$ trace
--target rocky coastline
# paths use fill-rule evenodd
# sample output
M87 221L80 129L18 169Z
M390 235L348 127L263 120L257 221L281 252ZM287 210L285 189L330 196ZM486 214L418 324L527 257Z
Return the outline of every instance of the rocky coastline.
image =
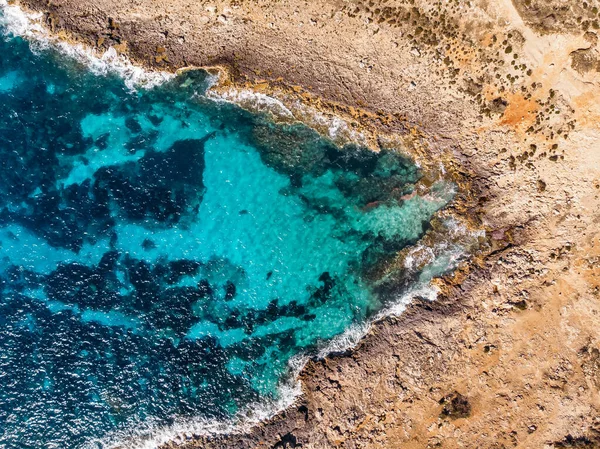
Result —
M223 67L225 74L214 91L223 95L246 89L276 98L297 119L310 122L316 111L323 115L323 133L338 116L375 149L394 145L412 155L421 165L431 169L442 164L462 186L451 212L487 232L487 245L472 261L437 283L441 290L437 301L415 300L402 315L379 320L353 351L309 362L300 374L303 394L294 406L243 434L191 438L169 444L174 447L373 448L473 447L494 448L600 447L600 318L598 314L600 293L600 143L600 90L599 3L528 0L475 1L373 0L369 2L339 1L215 1L99 0L93 4L80 0L21 0L21 6L44 13L45 24L58 35L104 50L112 47L143 66L173 71L183 67Z

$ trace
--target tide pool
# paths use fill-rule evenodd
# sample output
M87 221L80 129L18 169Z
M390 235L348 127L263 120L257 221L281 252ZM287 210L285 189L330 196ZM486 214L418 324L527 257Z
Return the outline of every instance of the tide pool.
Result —
M426 197L411 194L421 174L411 161L391 149L377 153L350 144L342 149L301 124L274 124L268 117L204 98L207 81L204 72L187 72L151 90L132 91L117 75L96 76L84 66L50 49L32 51L27 41L7 35L0 40L0 276L0 446L8 448L80 448L107 435L149 422L167 426L175 420L193 417L226 420L249 403L278 397L280 384L289 374L289 361L300 354L313 354L352 325L363 323L421 279L443 271L444 267L398 268L393 287L377 274L400 250L416 243L426 232L432 216L452 199L452 186L439 182Z

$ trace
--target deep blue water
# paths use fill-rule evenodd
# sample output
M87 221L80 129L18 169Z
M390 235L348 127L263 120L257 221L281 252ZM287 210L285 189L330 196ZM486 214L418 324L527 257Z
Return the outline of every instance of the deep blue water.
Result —
M112 432L149 420L168 426L174 419L198 416L225 420L246 404L278 395L277 384L286 376L289 359L299 353L315 351L354 323L362 323L413 284L420 273L400 270L390 278L380 279L381 271L400 249L419 241L433 214L450 199L440 184L438 196L401 198L412 192L420 173L411 162L393 151L374 152L353 146L339 148L302 125L276 125L264 117L203 98L206 82L204 72L188 72L155 89L131 92L117 76L96 76L81 65L50 50L33 53L21 38L0 39L0 368L0 446L4 448L76 448Z

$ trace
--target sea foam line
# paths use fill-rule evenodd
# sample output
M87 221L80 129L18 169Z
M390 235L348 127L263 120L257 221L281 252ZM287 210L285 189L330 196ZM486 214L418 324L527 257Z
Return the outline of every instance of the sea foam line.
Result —
M327 114L298 100L284 102L273 96L247 88L230 87L216 90L209 87L205 96L215 101L232 103L251 111L269 113L277 121L287 121L300 122L316 130L323 136L340 145L351 142L368 147L369 143L365 133L352 129L347 120L332 114Z
M239 89L231 88L222 92L218 92L209 89L206 94L207 97L217 101L223 101L236 104L243 107L245 106L261 112L269 112L279 117L293 119L294 115L282 102L272 97L262 93L253 91L249 89Z
M66 42L55 35L43 24L43 13L26 11L16 4L9 4L7 0L0 0L0 26L5 37L16 36L24 38L29 42L33 51L48 48L55 48L62 53L87 66L91 72L97 75L115 74L121 77L127 87L131 90L139 88L149 89L159 85L173 78L174 74L162 71L151 71L135 65L124 55L120 54L112 47L102 53L86 45Z
M250 404L232 418L222 421L200 417L188 419L182 419L176 418L174 424L166 426L148 421L137 423L126 429L117 431L100 439L90 441L84 445L82 449L117 449L156 449L168 443L173 444L181 444L195 437L247 433L255 426L271 418L276 414L292 405L301 393L301 387L299 382L295 381L281 385L279 399ZM294 378L298 375L294 373Z

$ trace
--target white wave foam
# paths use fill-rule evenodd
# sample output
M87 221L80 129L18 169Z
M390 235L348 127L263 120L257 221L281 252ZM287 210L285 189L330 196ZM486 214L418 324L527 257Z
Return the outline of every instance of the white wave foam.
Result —
M409 251L404 260L404 264L405 268L410 270L414 269L420 265L428 263L434 259L435 255L433 249L425 246L421 244L416 245Z
M354 142L361 145L368 146L367 138L361 133L351 128L346 120L336 116L325 114L299 101L293 102L288 106L275 97L248 89L228 88L230 89L216 91L209 88L205 96L216 101L223 101L235 104L249 110L269 113L278 119L285 119L301 122L318 131L325 137L339 143Z
M247 89L232 89L220 92L209 89L206 94L207 97L217 101L224 101L236 104L246 108L261 112L268 112L278 117L283 117L293 119L294 115L282 102L268 95Z
M123 79L126 86L131 90L138 88L150 89L173 78L175 74L159 71L151 71L135 65L124 55L118 54L116 50L112 47L102 54L91 48L81 44L68 43L54 35L43 25L43 13L26 12L16 4L10 4L5 0L0 0L0 24L5 37L18 36L28 40L33 51L51 47L87 66L91 72L100 75L114 74L118 75Z
M312 126L327 129L327 134L330 139L335 142L339 139L343 141L350 141L358 143L358 144L368 146L367 140L363 134L350 128L347 121L334 115L329 115L313 109L299 101L294 106L300 111L309 116L312 123Z
M376 316L376 320L384 318L388 316L399 316L405 311L410 302L416 298L423 298L433 302L436 300L439 290L436 286L429 284L425 284L417 287L408 292L407 294L403 295L401 299L387 308L379 312Z
M282 384L279 393L279 399L250 404L229 420L223 421L199 418L185 419L176 419L175 423L167 427L148 421L137 423L126 430L119 431L101 439L89 441L82 449L114 449L118 448L139 449L155 449L168 443L181 444L191 439L203 436L247 433L254 426L269 419L279 412L291 406L301 394L300 382L295 381ZM303 365L297 365L300 369Z
M341 334L335 337L323 348L317 354L317 358L325 358L333 353L339 353L356 348L359 343L370 331L374 322L389 316L397 316L402 314L413 299L417 297L425 298L431 301L435 300L439 291L438 288L430 284L422 284L415 287L401 296L389 306L378 312L370 321L360 324L352 325Z

